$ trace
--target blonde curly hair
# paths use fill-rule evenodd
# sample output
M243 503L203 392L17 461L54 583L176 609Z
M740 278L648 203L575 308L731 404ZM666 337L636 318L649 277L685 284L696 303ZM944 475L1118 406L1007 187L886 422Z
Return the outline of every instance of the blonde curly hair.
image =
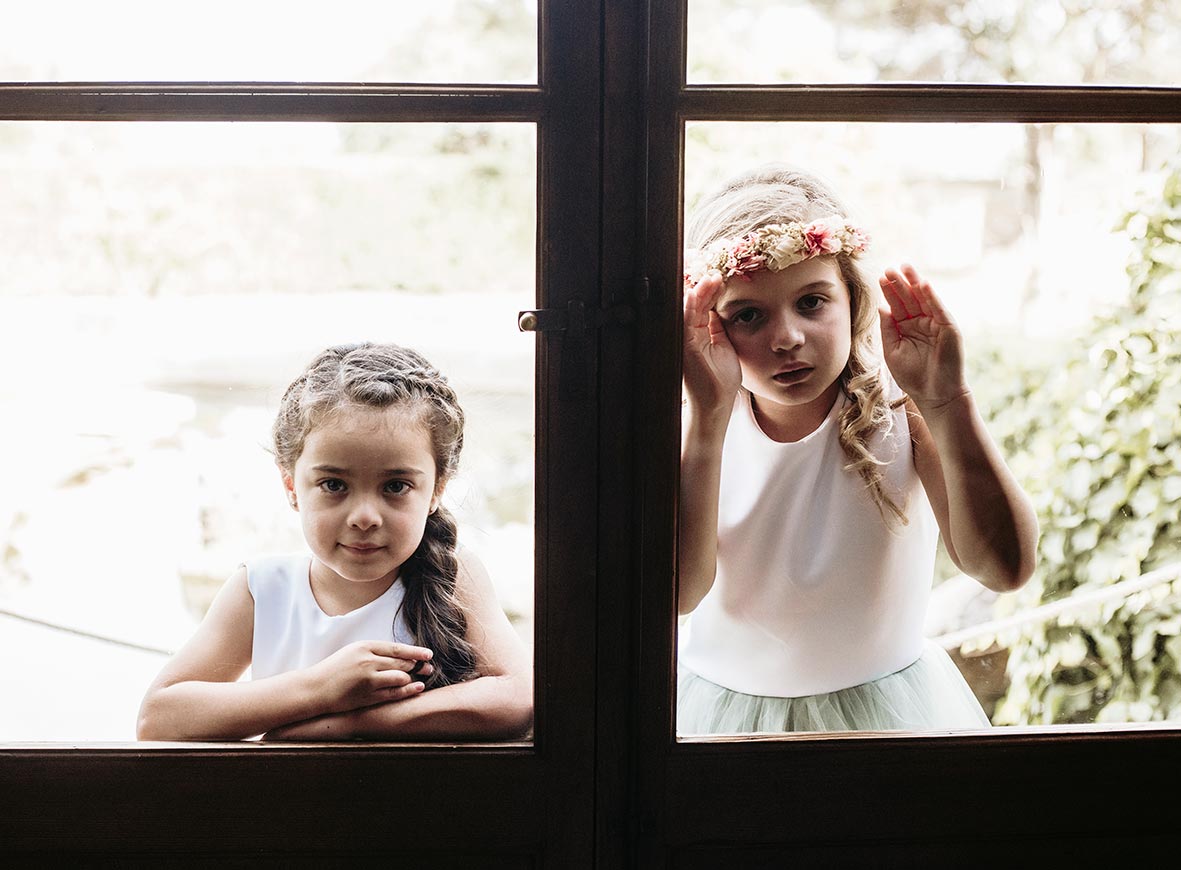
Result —
M887 397L887 383L878 346L878 296L848 252L833 255L850 295L852 335L850 357L840 377L841 389L851 402L840 414L838 440L849 461L844 468L861 476L884 519L907 524L905 510L885 491L883 463L870 449L870 439L876 434L887 435L893 427L893 412L905 402L905 397L892 402ZM838 198L817 177L787 166L773 164L754 169L732 179L697 205L686 226L686 248L704 250L723 239L741 237L767 225L805 222L835 214L848 214Z

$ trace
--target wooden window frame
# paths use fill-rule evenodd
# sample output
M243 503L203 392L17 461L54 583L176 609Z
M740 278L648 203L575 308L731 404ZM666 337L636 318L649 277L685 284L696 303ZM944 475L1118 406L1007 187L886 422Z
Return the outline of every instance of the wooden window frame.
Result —
M639 708L639 802L648 824L637 841L642 867L784 866L788 860L806 866L946 865L956 860L1004 866L1006 860L1080 859L1085 863L1163 854L1177 802L1158 799L1160 770L1171 770L1181 758L1180 724L1005 728L976 733L786 736L763 740L675 740L675 587L661 579L675 575L675 522L667 506L677 502L680 388L680 264L685 124L700 121L1181 123L1181 87L878 84L862 85L687 85L686 80L686 0L652 0L649 5L648 178L646 272L664 303L645 322L653 331L641 343L639 369L649 375L644 401L650 412L637 421L645 499L639 507L645 538L641 570L645 675ZM1103 793L1111 782L1142 800L1101 800L1102 824L1078 796Z
M989 734L792 737L763 741L677 743L674 736L675 547L680 385L679 261L684 124L689 120L1181 122L1181 91L1175 88L878 85L866 86L686 86L684 0L540 0L539 85L517 86L90 83L0 85L0 119L112 120L517 121L538 124L538 305L550 309L581 303L590 313L594 339L548 332L538 340L537 437L536 743L528 745L323 745L314 747L149 745L0 746L0 854L35 863L50 853L98 862L166 860L198 866L212 857L246 857L310 865L390 856L445 867L681 867L947 863L1018 847L1020 858L1127 858L1167 845L1176 802L1146 800L1181 758L1181 731L1173 727L1014 729ZM1102 826L1073 799L1113 783L1134 799L1106 801ZM562 370L588 387L575 397L561 391Z
M623 540L623 492L600 495L599 467L616 464L617 441L600 432L625 430L626 404L604 400L597 386L597 345L567 331L520 338L536 342L535 738L531 743L501 744L24 744L0 746L0 853L7 859L37 862L52 854L102 862L153 859L198 865L213 857L251 857L292 863L388 857L447 867L493 866L526 867L594 854L595 666L596 577L603 571L623 572L616 546L599 546L599 539ZM218 122L519 122L537 125L537 307L598 309L601 181L601 12L600 4L539 0L537 85L308 84L242 82L0 83L0 121Z

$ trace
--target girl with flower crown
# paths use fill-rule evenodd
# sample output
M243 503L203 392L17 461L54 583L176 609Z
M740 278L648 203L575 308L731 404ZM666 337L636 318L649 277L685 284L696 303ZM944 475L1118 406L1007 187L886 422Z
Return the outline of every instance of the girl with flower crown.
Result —
M1034 572L1037 524L1028 499L1014 480L984 426L964 374L962 340L957 326L928 283L909 265L883 272L877 294L855 263L870 241L823 184L804 173L772 165L738 177L699 205L687 228L683 371L685 394L679 513L679 610L692 615L681 650L677 726L682 734L805 731L978 728L990 723L947 654L922 635L939 534L954 564L993 591L1019 588Z
M285 391L273 429L274 453L290 506L299 513L309 552L255 558L241 565L220 591L192 639L164 667L144 696L137 731L141 740L241 739L265 733L268 739L307 740L376 739L392 740L513 738L528 731L533 713L529 656L499 606L487 574L472 554L457 547L456 523L441 502L445 486L456 470L463 441L464 414L448 381L417 352L394 344L362 344L328 348ZM249 666L251 680L238 681Z

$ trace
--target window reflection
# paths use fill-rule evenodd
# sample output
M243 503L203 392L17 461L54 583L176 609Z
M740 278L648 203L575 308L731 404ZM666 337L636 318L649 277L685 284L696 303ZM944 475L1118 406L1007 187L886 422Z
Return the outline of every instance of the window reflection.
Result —
M904 259L919 264L952 310L965 334L970 382L991 432L1035 506L1041 527L1038 572L1022 591L997 596L958 572L944 552L938 557L925 634L949 651L995 725L1154 721L1181 716L1177 663L1181 604L1175 588L1181 566L1177 534L1181 473L1177 408L1181 406L1181 361L1177 331L1181 318L1181 168L1175 163L1178 129L1165 126L1068 125L690 124L687 137L686 211L737 169L779 159L819 171L874 232L874 260L884 265Z
M8 202L1 234L0 318L8 327L0 355L0 415L9 422L0 438L9 471L0 498L0 690L8 700L0 714L0 740L131 740L140 697L167 653L185 641L229 572L247 555L301 549L301 538L266 447L281 388L324 346L363 339L391 340L418 348L450 376L468 414L467 445L448 496L465 540L488 566L504 607L527 642L532 642L533 347L516 332L515 313L534 304L534 129L528 125L46 124L0 124L0 184Z

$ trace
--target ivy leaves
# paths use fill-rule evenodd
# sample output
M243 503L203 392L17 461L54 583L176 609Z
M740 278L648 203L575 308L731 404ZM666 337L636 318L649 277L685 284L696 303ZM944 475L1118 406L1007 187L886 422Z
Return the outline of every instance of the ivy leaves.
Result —
M1039 573L1026 590L1001 601L1011 613L1125 581L1181 560L1181 166L1166 176L1159 199L1125 218L1119 228L1135 241L1135 254L1128 267L1129 291L1125 305L1097 318L1051 367L1022 367L997 380L1000 351L973 383L995 381L988 397L990 426L1037 507L1042 530ZM999 724L1047 724L1053 722L1142 721L1181 717L1181 582L1165 581L1153 588L1060 616L1054 623L1030 626L1012 644L1008 665L1009 687L993 718Z

